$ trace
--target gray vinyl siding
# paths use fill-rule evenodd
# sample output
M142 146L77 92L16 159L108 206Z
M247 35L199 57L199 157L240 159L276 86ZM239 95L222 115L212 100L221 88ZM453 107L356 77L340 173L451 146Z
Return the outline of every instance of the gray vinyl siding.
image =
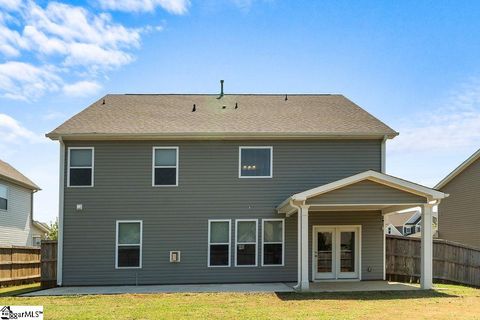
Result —
M297 276L297 215L286 219L285 267L261 267L261 218L281 218L274 208L290 195L368 170L381 171L381 140L314 140L308 141L149 141L109 142L66 142L66 154L69 146L95 147L94 188L65 188L64 215L64 260L63 285L113 284L194 283L295 281ZM143 268L135 270L115 270L115 226L116 220L143 220ZM208 219L232 219L231 268L207 268ZM235 219L252 218L259 219L258 267L234 267ZM273 178L253 179L238 179L238 168L239 146L273 146ZM152 146L179 146L179 187L152 187ZM168 262L170 250L180 250L182 261L176 265ZM380 244L368 243L376 247L369 250L383 252ZM76 204L83 204L83 211L75 211ZM381 216L377 222L381 231Z
M7 211L0 210L0 246L9 246L13 245L18 246L32 246L33 236L31 226L32 198L33 194L31 190L25 188L17 185L5 180L0 179L0 184L7 186L8 200Z
M309 276L312 277L311 267L312 269L312 234L313 226L326 226L357 225L361 226L361 271L362 280L383 280L383 259L384 255L383 246L384 237L383 224L383 218L380 211L337 212L319 212L309 212L309 241L310 245L309 252L309 267L310 271Z
M317 196L312 198L307 201L308 204L404 204L425 203L427 198L396 189L371 181L366 180Z
M438 215L439 238L462 243L468 245L480 248L480 159L473 163L440 190L450 195L440 203Z

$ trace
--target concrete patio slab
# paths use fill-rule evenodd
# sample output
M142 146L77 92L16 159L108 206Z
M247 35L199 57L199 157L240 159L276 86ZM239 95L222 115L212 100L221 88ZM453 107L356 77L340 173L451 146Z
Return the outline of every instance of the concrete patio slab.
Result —
M143 294L166 293L201 293L224 292L251 293L295 292L294 283L248 283L246 284L213 284L179 285L150 285L128 286L92 286L70 287L60 287L37 291L24 294L21 296L57 296L80 295L126 294ZM401 291L420 290L419 285L403 283L383 281L326 281L310 283L310 292L350 292L373 291Z
M373 291L403 291L420 290L420 286L417 284L412 284L395 282L381 281L327 281L323 282L318 282L310 283L310 292L350 292Z
M21 296L57 296L80 295L122 294L141 294L164 293L197 293L220 292L258 293L273 292L294 292L293 288L283 283L254 283L252 284L209 284L187 285L150 285L128 286L95 286L73 287L60 287L43 290L27 293Z

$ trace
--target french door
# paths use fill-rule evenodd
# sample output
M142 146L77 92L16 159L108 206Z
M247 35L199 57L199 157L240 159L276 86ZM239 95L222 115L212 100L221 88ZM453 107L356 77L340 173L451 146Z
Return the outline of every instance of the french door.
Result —
M360 242L360 226L333 226L335 227L313 226L313 277L315 280L328 279L359 279L360 258L359 256Z

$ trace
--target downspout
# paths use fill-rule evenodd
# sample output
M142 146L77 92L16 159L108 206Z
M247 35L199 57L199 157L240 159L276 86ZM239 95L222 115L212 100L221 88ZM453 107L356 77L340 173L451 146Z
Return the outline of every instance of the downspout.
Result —
M60 147L60 153L59 186L59 220L58 225L57 256L57 285L62 287L63 279L63 237L64 205L64 191L65 183L64 177L65 157L65 146L62 138L60 135L59 139Z

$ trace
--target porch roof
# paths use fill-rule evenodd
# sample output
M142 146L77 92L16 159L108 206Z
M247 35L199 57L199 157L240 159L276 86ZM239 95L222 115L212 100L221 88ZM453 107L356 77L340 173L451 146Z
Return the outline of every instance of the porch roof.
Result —
M284 200L276 209L280 213L284 213L288 215L295 213L300 205L309 205L314 210L381 210L384 214L432 202L437 202L442 199L448 197L448 194L408 181L390 175L370 170L342 179L308 190L293 195ZM393 198L397 198L401 194L407 195L399 201L385 200L375 196L377 191L372 186L377 185L388 189L393 194ZM343 193L339 194L343 201L335 200L335 197L331 197L334 191L343 191ZM363 194L356 191L361 186L363 189ZM374 195L371 200L367 195L370 193ZM355 195L353 198L348 199L349 195ZM398 195L394 194L396 191Z

